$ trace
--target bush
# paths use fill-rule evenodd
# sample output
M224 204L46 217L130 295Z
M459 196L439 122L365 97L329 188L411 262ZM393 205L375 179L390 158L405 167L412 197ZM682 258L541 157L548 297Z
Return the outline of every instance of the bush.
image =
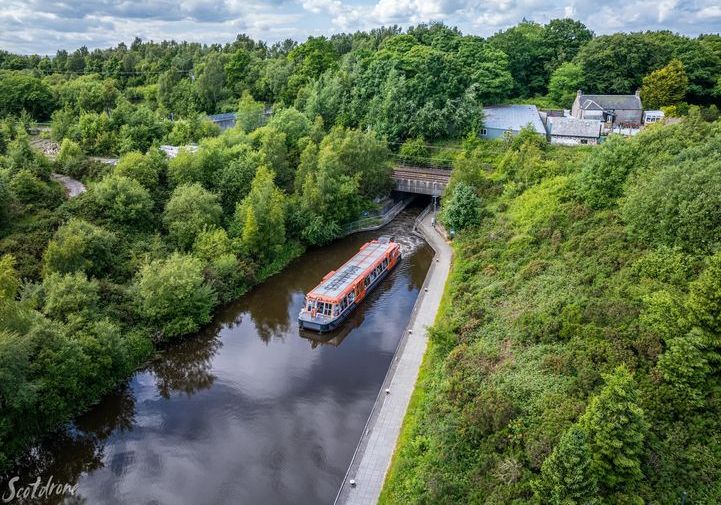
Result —
M639 177L639 182L628 190L621 209L623 218L628 225L630 233L641 241L651 245L677 246L689 252L712 251L717 248L721 239L721 161L703 158L661 167L656 170L646 172Z
M114 234L90 223L77 219L73 219L59 229L49 243L44 256L44 263L46 272L57 272L62 274L80 271L92 276L100 277L107 274L111 271L116 260L115 248L118 243Z
M448 201L444 203L443 209L441 217L445 225L451 230L460 231L466 228L479 225L482 217L482 203L471 187L461 181L454 188L453 192Z
M79 145L75 142L66 138L62 142L56 161L60 172L75 178L79 178L85 175L85 170L87 158Z
M180 186L174 190L171 197L166 206L163 217L163 221L173 242L181 249L188 250L201 232L205 229L219 226L222 213L222 209L219 204L217 196L204 189L201 184L193 184Z
M200 326L210 321L211 312L216 302L216 295L210 286L204 281L202 261L190 255L175 253L166 259L153 261L143 266L136 279L135 294L140 313L160 332L160 338L165 339L190 333L198 330Z
M617 199L623 194L623 190L626 179L633 169L636 157L633 147L629 141L618 135L611 135L607 141L593 151L583 164L577 182L577 192L581 200L594 209L606 208L614 205Z
M165 169L166 162L164 154L156 149L152 149L145 155L137 151L133 151L123 154L118 161L113 171L116 175L130 178L135 180L151 193L157 190L161 174Z
M43 312L50 317L66 322L76 316L88 321L96 315L99 301L99 287L97 282L88 280L85 274L80 272L66 274L50 273L43 282L45 297Z
M110 175L90 187L88 191L77 199L81 212L87 219L95 219L104 224L106 223L128 228L143 230L150 228L153 221L153 201L148 191L137 180L117 175Z

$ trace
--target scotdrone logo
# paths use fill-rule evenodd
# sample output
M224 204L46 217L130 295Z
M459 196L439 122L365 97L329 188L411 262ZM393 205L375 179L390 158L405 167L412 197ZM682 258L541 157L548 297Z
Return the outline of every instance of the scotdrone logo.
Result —
M38 477L33 483L25 485L19 482L21 477L15 476L8 481L7 485L7 489L3 491L1 498L3 503L9 503L15 500L33 500L52 496L75 495L78 489L78 484L72 485L53 482L53 476L48 477L47 481L43 483L42 478Z

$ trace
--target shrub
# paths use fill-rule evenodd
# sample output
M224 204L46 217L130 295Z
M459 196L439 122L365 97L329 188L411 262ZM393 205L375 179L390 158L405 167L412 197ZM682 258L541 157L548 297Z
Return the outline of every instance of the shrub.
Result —
M47 272L69 273L81 271L89 275L101 277L112 270L115 257L116 238L114 234L90 223L77 219L72 219L66 224L59 228L54 237L48 244L44 257L44 265Z
M665 166L653 171L648 171L639 176L639 181L628 190L621 209L623 217L632 235L647 244L677 246L689 252L712 251L717 247L721 238L721 161L703 158L682 163Z
M197 331L200 326L210 321L211 311L216 301L216 295L210 286L204 281L202 261L190 255L175 253L166 259L152 261L141 268L136 280L135 295L141 314L159 330L161 338L175 337Z
M166 206L163 217L163 221L171 238L179 248L189 250L198 236L204 229L219 226L222 212L217 196L204 189L201 184L193 184L180 186L174 190L171 197Z
M450 198L444 205L442 215L442 219L445 225L452 230L459 231L480 224L482 216L482 206L480 198L476 195L472 187L462 182L461 182L456 185Z
M623 188L627 177L634 167L635 156L633 147L629 141L618 135L611 135L607 141L593 151L586 159L581 168L577 183L577 191L581 200L594 209L600 209L614 205L616 200L623 194Z

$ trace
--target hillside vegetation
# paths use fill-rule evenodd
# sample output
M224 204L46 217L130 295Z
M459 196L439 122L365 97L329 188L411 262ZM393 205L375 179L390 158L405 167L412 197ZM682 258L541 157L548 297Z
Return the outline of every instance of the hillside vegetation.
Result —
M688 492L688 503L712 504L721 502L721 368L721 122L705 123L695 116L678 125L650 128L631 140L614 136L594 150L552 149L527 134L508 143L491 170L482 170L482 162L456 164L453 195L470 187L470 196L446 200L444 217L458 228L458 206L477 198L483 208L464 223L454 244L456 256L443 312L432 331L430 348L383 495L382 503L437 503L660 504L681 503L682 493ZM486 146L466 146L466 159L489 158Z

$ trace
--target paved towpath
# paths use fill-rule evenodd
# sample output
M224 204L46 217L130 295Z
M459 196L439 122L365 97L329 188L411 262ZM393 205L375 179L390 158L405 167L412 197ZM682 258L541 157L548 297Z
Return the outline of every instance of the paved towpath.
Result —
M378 500L407 408L418 376L419 370L427 345L427 328L433 324L441 299L450 268L452 256L452 249L433 227L433 214L429 213L420 222L418 228L436 253L420 294L416 301L408 328L404 334L371 414L370 418L336 499L336 504L359 505L374 505ZM350 485L350 480L355 480L355 488Z
M85 185L79 181L72 178L68 176L55 173L51 174L51 179L63 185L69 198L73 198L81 194L86 191Z

